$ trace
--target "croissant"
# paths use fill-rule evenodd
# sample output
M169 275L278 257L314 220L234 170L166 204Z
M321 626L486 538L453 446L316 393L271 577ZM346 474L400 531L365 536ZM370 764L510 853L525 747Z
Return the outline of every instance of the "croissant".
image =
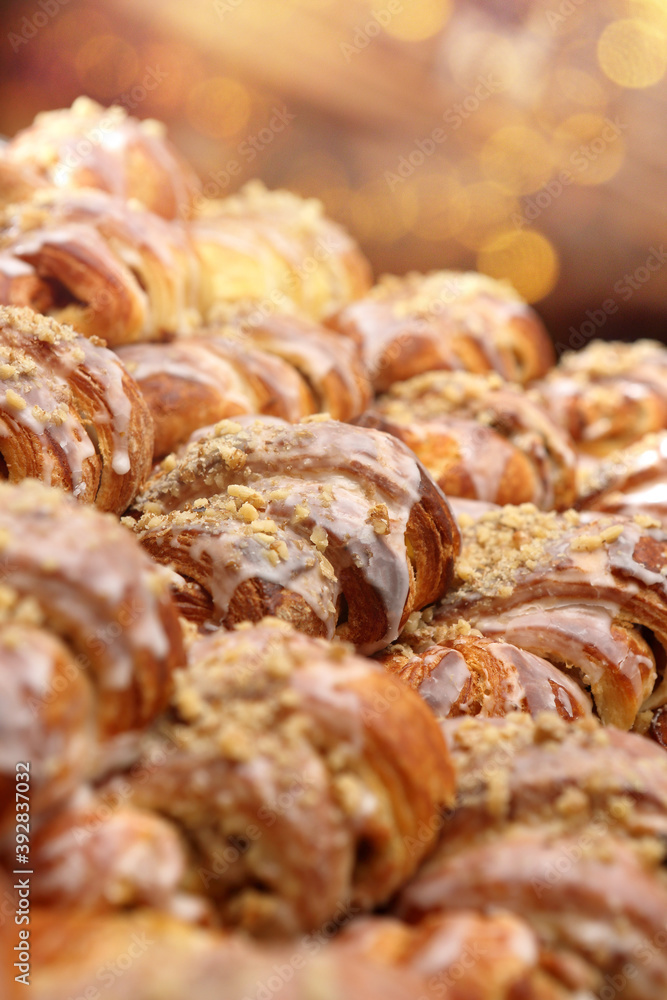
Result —
M415 869L434 840L439 808L449 803L453 794L452 773L444 740L434 717L419 697L371 661L353 655L343 647L305 636L275 618L259 625L208 635L190 647L188 668L178 674L171 706L170 751L161 767L127 780L131 788L128 803L170 818L185 834L194 854L192 880L215 901L225 925L238 925L264 936L311 930L332 918L342 899L364 910L387 900ZM149 733L144 742L144 755L163 744L163 737ZM406 846L420 836L418 850Z
M164 125L152 119L140 121L130 117L120 105L105 108L85 97L80 97L67 109L45 112L38 115L32 125L18 133L3 150L3 159L9 168L30 169L42 183L59 188L97 188L124 199L136 199L151 211L166 218L188 217L201 187L192 169L166 139ZM0 162L0 177L4 167ZM0 200L3 194L0 181Z
M256 621L266 614L279 615L308 632L347 639L364 652L373 652L394 640L408 615L444 594L452 577L454 556L458 550L458 531L445 498L409 450L391 436L321 418L290 425L277 418L238 417L238 422L225 421L187 446L177 458L168 457L132 508L139 539L154 559L172 566L185 580L176 586L176 598L183 614L192 620L230 626L244 619Z
M309 321L277 316L268 319L259 327L254 325L241 331L229 326L198 330L198 335L163 344L126 345L118 352L126 368L136 380L152 414L155 433L154 459L158 460L173 451L197 429L236 415L264 413L295 422L313 413L325 411L334 419L348 420L359 415L369 402L369 389L353 346Z
M667 524L667 430L652 434L648 434L632 445L617 450L599 458L580 463L577 476L578 508L585 510L593 510L631 515L643 515L663 525Z
M555 361L553 346L539 318L508 285L480 274L442 271L425 275L412 273L404 277L384 276L367 296L342 308L330 321L333 326L359 343L369 377L378 391L385 391L395 382L435 369L461 370L479 373L494 371L508 381L524 383L544 375Z
M183 910L185 901L179 890L186 867L186 851L176 828L156 814L124 805L122 795L112 798L79 791L76 798L59 809L39 827L31 842L30 859L39 876L31 887L31 905L61 910L75 909L91 913L147 906L169 912ZM202 908L189 906L199 918ZM134 766L137 774L144 765Z
M257 180L246 185L238 194L222 200L201 202L190 228L202 271L201 310L205 320L215 319L217 308L234 303L255 303L271 310L293 303L304 316L319 320L367 292L371 284L370 266L355 242L343 229L324 216L321 203L315 199L302 199L286 191L269 191Z
M112 347L132 341L158 339L171 332L186 332L198 322L199 271L195 251L184 225L160 217L100 190L60 191L48 189L36 192L30 200L8 207L0 216L0 250L4 280L3 303L27 305L71 325L86 336L102 336ZM14 275L6 262L14 264Z
M667 988L667 951L664 944L667 921L667 878L660 866L664 856L664 838L667 815L667 762L664 751L637 735L602 729L591 719L567 724L550 713L535 721L525 715L498 720L448 720L445 725L457 764L458 803L445 825L438 850L400 894L396 913L412 920L434 912L469 908L484 912L495 909L508 910L527 921L536 933L554 965L574 971L583 962L584 978L571 984L603 996L612 988L630 1000L661 1000Z
M533 715L550 710L567 720L591 715L590 700L578 684L546 660L506 642L494 641L483 636L461 620L453 627L429 628L427 638L420 639L418 631L402 634L402 642L393 644L375 656L384 666L420 693L439 719L470 714L477 717L502 716L515 711L525 711Z
M457 564L458 586L433 612L434 624L452 624L463 618L488 637L499 637L569 670L590 689L595 707L603 722L626 729L634 725L644 729L650 722L650 712L665 703L665 678L657 675L656 658L662 672L663 650L667 641L667 584L663 568L667 563L667 537L650 519L590 514L539 512L529 504L485 513L475 522L460 517L463 539L461 558Z
M15 766L17 761L30 761L31 811L33 819L67 798L87 776L103 772L114 752L113 737L145 726L163 709L169 697L172 671L185 660L180 630L163 569L153 565L128 531L109 516L77 503L66 494L28 479L17 486L0 483L0 540L2 560L2 584L0 588L0 671L3 695L0 705L0 729L5 750L0 771L0 827L15 815Z
M557 366L533 388L558 424L566 429L582 454L600 457L631 444L647 434L667 428L667 347L655 341L639 340L632 343L593 341L582 350L563 354Z
M519 387L504 383L497 375L476 375L460 372L433 371L393 385L358 422L365 426L375 426L398 437L411 447L447 495L459 496L502 504L531 502L544 509L562 509L571 506L575 498L575 455L566 436L542 408Z
M71 328L26 309L0 307L0 454L4 476L13 483L30 476L72 492L80 501L96 504L99 508L122 514L151 470L153 429L149 410L137 387L115 355L106 348L75 333Z
M199 1000L243 1000L279 996L281 1000L359 1000L380 996L385 1000L415 1000L423 995L426 985L423 978L407 969L391 969L329 941L336 924L332 921L317 932L303 936L298 942L269 947L256 945L240 935L225 935L207 929L185 926L181 921L152 910L94 917L74 911L55 918L44 910L34 912L33 969L30 985L33 1000L68 1000L98 991L108 1000L179 1000L195 997ZM341 920L349 919L343 907Z
M48 186L29 165L12 162L7 155L8 144L0 142L0 207L13 202L29 199L36 190Z
M344 949L400 971L406 968L418 973L426 979L425 999L438 997L450 1000L574 1000L574 995L561 977L530 926L514 914L503 912L489 914L463 909L430 914L413 926L391 917L359 917L344 928L338 940ZM581 985L585 982L581 969L577 968ZM577 993L578 998L592 995Z

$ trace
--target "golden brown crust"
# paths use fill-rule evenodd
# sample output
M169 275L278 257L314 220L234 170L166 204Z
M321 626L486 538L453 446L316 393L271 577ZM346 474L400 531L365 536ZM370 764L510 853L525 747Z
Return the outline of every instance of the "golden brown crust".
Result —
M25 276L19 270L27 264L36 282L29 302L21 302L69 324L86 336L100 335L112 346L139 340L161 339L166 333L190 330L199 320L197 306L199 276L196 257L184 225L176 221L165 220L143 209L140 205L117 198L101 190L61 191L49 189L35 193L31 200L8 207L0 219L0 248L5 259L15 262L16 278L5 282L5 302L14 302L17 294L26 292ZM21 280L18 293L12 283Z
M358 918L345 928L339 940L345 949L396 969L410 968L426 979L426 997L445 997L450 1000L573 1000L570 988L594 986L598 978L577 968L577 980L564 983L552 975L554 963L549 961L535 933L525 921L510 913L482 914L471 909L447 913L434 913L413 926L389 917Z
M595 993L630 961L638 975L625 978L624 994L636 1000L659 1000L667 985L664 929L667 916L667 878L660 867L664 856L664 832L667 821L667 761L664 752L639 736L602 729L592 720L567 724L550 714L534 720L524 715L498 720L450 720L445 724L457 767L458 804L447 820L438 850L402 893L397 912L412 919L433 911L469 908L487 913L490 907L508 910L527 921L554 959L583 962L593 979ZM636 962L638 941L645 945L641 962Z
M665 701L665 679L657 676L653 652L643 632L656 649L665 648L667 637L665 628L667 541L661 528L646 526L645 519L619 516L543 513L528 505L484 513L477 521L463 527L463 549L457 568L459 588L443 601L433 618L437 622L455 622L462 616L487 636L499 637L576 672L590 688L597 711L604 721L626 729L643 722L640 712L660 707Z
M443 271L424 275L412 273L404 277L384 276L366 297L344 308L331 322L336 329L354 339L360 346L369 377L378 391L386 390L393 383L430 370L447 369L477 372L495 371L509 381L524 383L545 374L555 360L552 344L538 317L508 285L480 274Z
M264 579L300 593L326 627L326 635L337 634L370 653L394 639L411 613L446 592L459 542L456 526L444 497L407 448L390 436L317 417L293 426L274 418L241 418L218 425L215 430L188 445L177 458L169 457L136 502L137 529L154 558L173 564L177 570L207 588L212 573L216 573L221 598L212 597L220 616L224 618L233 592L229 575L219 575L220 559L206 558L198 576L194 571L198 555L180 564L178 529L225 537L229 564L233 562L234 535L229 517L247 523L237 533L250 539L236 563L236 585L244 579ZM258 605L254 620L271 609Z
M32 125L18 133L8 144L4 152L9 163L32 170L42 182L58 188L98 188L121 198L138 200L149 210L166 218L189 217L200 187L194 171L166 139L164 126L153 120L139 121L131 117L119 106L105 108L85 97L79 97L70 108L39 113Z
M633 444L609 453L599 458L588 458L580 462L577 477L577 508L630 515L646 515L647 523L653 520L665 526L667 522L667 430L654 434L648 434Z
M594 341L580 351L565 353L548 376L533 388L558 424L565 428L582 453L599 457L628 446L645 435L667 427L667 348L656 341L640 340L631 343Z
M210 335L185 338L166 344L143 344L129 345L119 350L120 359L136 380L151 412L155 431L154 460L159 460L185 442L198 429L238 415L264 413L295 421L315 412L317 407L308 386L294 368L282 359L253 348L237 338Z
M515 711L523 711L535 715L543 711L552 711L568 721L591 714L590 701L585 693L576 683L547 661L509 643L489 640L472 629L468 634L444 636L437 642L418 639L416 635L403 634L401 643L393 644L375 656L383 665L420 693L439 719L470 714L477 717L502 716Z
M39 828L32 840L30 854L32 865L40 874L32 886L31 905L56 910L76 910L90 913L149 906L166 911L177 908L179 886L186 868L186 850L174 826L154 813L129 807L123 804L123 794L113 797L80 791L77 799L59 810Z
M453 795L452 773L444 741L434 717L418 697L370 661L354 656L343 646L309 638L272 618L260 625L207 636L191 646L188 669L177 674L169 730L170 752L163 766L131 782L131 802L171 818L184 831L194 851L191 885L215 900L223 921L265 936L311 930L331 918L342 899L365 910L388 899L416 867L433 842L440 809ZM146 756L161 737L149 734L145 742Z
M315 199L302 199L286 191L269 191L258 181L253 181L231 198L200 203L191 231L202 271L201 310L205 320L215 319L217 307L244 301L272 307L293 303L304 316L319 320L365 293L370 286L370 267L357 245L343 229L324 216L321 203Z
M393 385L358 422L366 426L375 426L397 436L411 447L447 494L501 504L531 502L543 509L563 509L572 505L575 495L575 456L566 436L541 408L520 387L505 383L496 374L484 376L460 372L432 371Z
M0 307L0 451L5 475L12 483L30 477L72 492L77 499L119 514L125 510L150 471L152 452L152 423L148 409L137 387L114 354L99 343L84 338L69 327L25 309Z
M328 413L333 419L350 420L365 410L371 399L371 387L364 373L360 354L355 344L341 338L325 327L299 316L275 310L267 314L257 311L234 308L234 313L229 319L228 325L238 330L247 342L262 350L283 358L296 368L307 383L316 403L317 411Z
M110 516L78 504L66 494L28 480L18 486L0 485L0 539L3 582L1 590L3 623L0 628L0 664L4 694L2 709L3 757L3 794L12 790L16 760L32 760L31 783L33 816L67 797L80 782L108 767L112 736L146 726L165 706L171 689L171 673L184 659L180 629L163 571L151 563L131 535ZM13 811L13 792L1 805Z
M349 420L361 413L371 397L355 348L314 323L292 317L270 317L259 322L245 323L237 317L231 324L200 329L195 336L179 339L167 344L129 345L119 350L120 357L139 384L152 414L155 427L155 460L160 459L186 441L195 430L240 414L267 414L295 422L315 412L327 412L333 419Z

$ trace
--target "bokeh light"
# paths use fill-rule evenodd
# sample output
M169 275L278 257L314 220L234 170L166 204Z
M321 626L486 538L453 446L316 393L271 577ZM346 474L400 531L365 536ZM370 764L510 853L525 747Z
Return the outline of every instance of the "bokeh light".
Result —
M541 233L534 231L512 230L500 234L493 238L481 248L477 256L477 263L479 270L495 278L508 280L523 297L529 302L537 301L552 291L557 281L559 269L558 254L549 239Z
M481 150L480 159L482 169L487 178L501 185L514 194L529 194L541 188L548 179L552 171L553 161L549 146L541 135L535 129L519 126L507 126L496 131L487 141Z
M605 74L615 83L627 88L644 88L656 84L663 76L667 68L667 38L660 26L644 20L627 18L612 22L607 26L599 39L597 53L600 66Z
M418 3L405 2L396 6L396 10L390 9L386 0L371 0L371 7L387 34L403 41L420 41L431 37L441 30L451 13L450 0L422 0Z
M582 185L593 185L604 183L616 174L623 162L625 154L625 141L617 125L610 119L598 115L582 113L570 117L559 125L554 134L554 139L560 150L560 165L571 172L573 182Z
M251 111L251 99L247 88L237 80L224 77L212 77L198 83L189 91L186 104L187 117L195 129L207 137L228 139L233 137L248 125Z
M458 242L473 250L480 249L497 231L508 228L505 224L515 213L518 217L520 210L520 204L517 198L496 183L488 181L480 181L467 186L466 191L469 211L465 226L457 235Z

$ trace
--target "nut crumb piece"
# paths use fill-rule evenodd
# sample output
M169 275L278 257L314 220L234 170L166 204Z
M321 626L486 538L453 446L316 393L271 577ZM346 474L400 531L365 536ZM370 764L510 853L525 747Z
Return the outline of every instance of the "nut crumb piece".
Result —
M326 532L321 525L316 525L309 538L320 552L324 552L328 545L328 537Z
M24 399L12 389L7 389L6 394L6 404L16 410L24 410L27 404Z
M379 535L389 534L390 530L390 525L388 509L385 503L377 503L368 513L367 519L371 524L375 533Z

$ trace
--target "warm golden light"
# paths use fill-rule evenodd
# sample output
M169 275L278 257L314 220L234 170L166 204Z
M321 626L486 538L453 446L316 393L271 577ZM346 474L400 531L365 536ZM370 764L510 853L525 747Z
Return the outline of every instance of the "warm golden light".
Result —
M507 229L505 224L512 214L520 214L520 204L517 198L496 183L487 181L483 181L468 185L465 189L469 210L468 218L464 228L456 237L459 242L470 249L480 249L500 229Z
M437 241L454 236L465 226L469 212L469 200L465 189L454 176L433 173L420 176L414 179L413 188L417 198L418 210L411 227L414 233L424 239Z
M603 183L616 174L623 162L626 150L624 138L618 122L598 115L582 113L570 117L558 126L554 134L554 139L561 150L561 166L571 174L572 182L581 185L594 185Z
M501 185L513 194L528 194L540 189L550 176L553 164L552 157L547 143L537 131L524 126L507 126L496 131L487 141L481 150L480 159L482 170L487 178Z
M402 41L419 41L432 37L444 26L451 12L450 0L422 0L418 3L400 3L391 5L385 0L371 0L371 7L380 17L385 31L390 35Z
M231 138L247 125L251 110L251 99L247 89L238 80L222 77L211 77L195 85L189 92L186 107L187 116L194 128L203 134L212 138Z
M607 103L607 96L604 89L599 80L589 73L574 66L565 64L556 68L554 76L556 83L561 93L569 100L593 110L601 109Z
M555 286L559 271L558 256L551 242L541 233L533 231L510 230L498 235L482 247L477 256L477 264L479 270L496 278L508 280L528 302L535 302L547 295Z
M607 26L599 39L597 53L600 66L606 75L614 82L624 87L633 88L645 88L653 85L661 79L667 69L667 38L661 28L655 24L637 18L616 20Z

